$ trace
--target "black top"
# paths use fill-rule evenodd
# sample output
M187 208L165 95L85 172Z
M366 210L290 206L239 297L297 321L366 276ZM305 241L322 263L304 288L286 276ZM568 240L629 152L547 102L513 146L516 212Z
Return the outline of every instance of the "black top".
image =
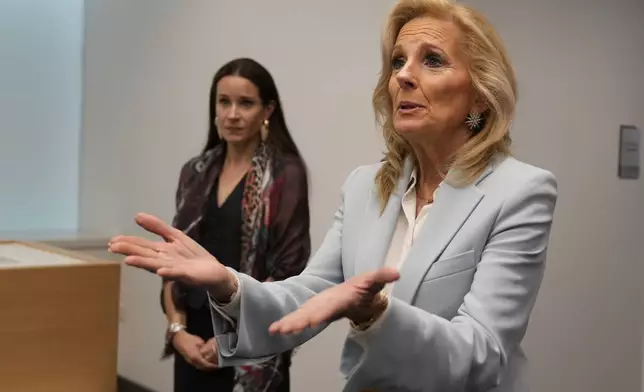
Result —
M200 225L200 233L201 245L210 253L214 256L223 264L236 270L240 269L242 226L242 201L245 182L245 176L234 189L221 206L218 205L218 188L219 178L215 181L206 204L203 219Z
M239 269L241 256L242 214L242 204L245 176L231 193L221 206L218 205L217 197L218 191L218 178L214 183L207 202L204 207L204 214L199 228L200 232L200 244L223 264L236 270ZM187 328L189 333L199 336L206 340L214 336L206 291L202 288L187 288L186 293L187 305Z

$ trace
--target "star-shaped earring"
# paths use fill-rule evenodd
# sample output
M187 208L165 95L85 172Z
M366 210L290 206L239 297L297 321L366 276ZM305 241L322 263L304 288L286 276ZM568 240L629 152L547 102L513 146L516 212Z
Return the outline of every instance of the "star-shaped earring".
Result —
M478 130L480 126L482 121L482 117L480 113L476 112L471 112L467 115L465 123L469 128L469 129L475 131L473 130Z

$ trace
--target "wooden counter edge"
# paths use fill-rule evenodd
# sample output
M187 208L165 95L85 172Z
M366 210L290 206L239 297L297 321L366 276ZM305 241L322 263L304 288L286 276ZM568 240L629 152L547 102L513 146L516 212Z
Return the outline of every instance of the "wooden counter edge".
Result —
M69 250L50 245L40 242L9 240L0 240L0 245L17 244L36 249L46 252L65 256L86 262L86 266L96 265L94 266L116 265L120 265L120 261L108 260L102 259L91 255L76 251ZM63 265L56 265L56 267L74 267L79 266L76 264L67 264ZM30 266L20 267L23 268L31 268ZM105 249L107 252L107 243ZM42 268L42 266L38 266L37 267Z

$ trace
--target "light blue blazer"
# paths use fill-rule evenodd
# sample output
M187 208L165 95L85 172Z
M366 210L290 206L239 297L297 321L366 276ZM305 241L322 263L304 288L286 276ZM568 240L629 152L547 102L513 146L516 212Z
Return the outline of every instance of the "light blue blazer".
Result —
M381 391L463 392L482 391L523 392L529 390L526 380L526 361L521 345L543 276L549 235L557 196L556 181L551 173L510 158L496 160L471 186L459 188L444 184L440 187L424 225L401 268L401 278L394 286L388 310L377 332L368 337L365 348L348 336L345 342L341 360L341 371L348 378L344 391L355 392L370 388ZM321 328L290 336L272 336L267 333L269 325L297 308L314 295L355 275L376 269L383 265L401 208L401 199L407 187L412 165L408 162L396 190L382 214L374 178L381 164L359 167L350 174L343 187L343 197L332 226L303 274L280 282L262 283L240 273L240 314L235 326L220 315L215 316L215 333L219 345L220 365L225 366L252 363L299 346L320 332Z

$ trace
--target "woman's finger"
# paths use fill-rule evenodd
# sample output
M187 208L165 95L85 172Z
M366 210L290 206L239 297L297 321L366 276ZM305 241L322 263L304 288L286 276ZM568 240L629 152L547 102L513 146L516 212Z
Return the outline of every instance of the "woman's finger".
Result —
M141 256L151 258L159 257L158 252L148 247L137 245L133 243L127 242L115 242L110 245L108 249L111 253L115 253L120 254L127 256Z
M136 236L132 236L122 235L113 238L110 242L110 244L123 243L127 243L154 250L158 250L160 244L164 244L162 242L154 241Z
M187 258L191 258L205 255L199 250L204 251L202 247L200 246L183 232L173 227L157 217L146 213L140 213L136 215L135 220L137 224L148 232L158 235L168 242L175 246L174 250L181 256ZM206 251L205 254L210 255Z
M160 236L166 241L176 243L183 246L183 248L179 247L177 249L181 255L188 258L197 257L204 257L210 255L205 249L183 232L169 225L159 218L149 214L143 213L136 214L135 220L138 225L147 231Z
M296 332L296 330L300 330L304 328L304 326L297 328L295 324L297 318L293 318L286 315L284 318L278 321L273 323L269 328L269 334L276 334L287 335L292 334Z
M202 370L212 370L217 369L216 365L200 355L194 360L197 362L197 366Z
M289 319L284 321L278 328L278 332L283 335L295 334L299 334L306 329L312 327L308 319L300 317L296 319Z
M316 310L309 307L303 307L289 314L280 320L272 324L269 328L269 332L273 334L277 333L284 334L297 334L308 328L314 327L320 324L319 318L313 316L314 312L311 310Z
M337 286L312 298L297 310L287 315L280 320L272 324L269 328L269 332L273 334L278 333L282 334L299 333L308 328L314 328L324 323L331 323L342 317L346 312L349 302L350 292L341 286Z
M144 229L149 232L157 235L161 237L166 241L173 241L173 228L158 217L149 214L143 213L138 213L135 217L135 221L138 225Z
M371 294L375 294L382 290L386 284L391 283L396 281L400 278L400 274L398 270L393 268L384 267L377 270L368 273L363 276L364 282L368 289Z
M134 255L132 256L128 256L125 258L125 262L127 265L147 270L156 273L159 269L171 267L173 264L173 260L171 259L154 258Z
M213 359L215 359L217 352L214 346L214 345L215 344L210 342L205 345L201 347L200 352L201 354L207 361L212 362Z
M189 272L184 266L175 266L169 265L160 268L156 270L157 275L165 279L172 280L191 280Z
M196 256L181 244L176 242L167 243L169 242L153 241L134 236L121 236L110 242L110 248L117 244L121 244L124 243L138 246L152 250L156 253L162 253L168 256L176 258L191 258ZM149 253L143 255L149 257L155 257Z
M184 356L184 359L190 364L200 370L213 370L217 368L216 365L206 360L199 352L198 352L189 356Z

